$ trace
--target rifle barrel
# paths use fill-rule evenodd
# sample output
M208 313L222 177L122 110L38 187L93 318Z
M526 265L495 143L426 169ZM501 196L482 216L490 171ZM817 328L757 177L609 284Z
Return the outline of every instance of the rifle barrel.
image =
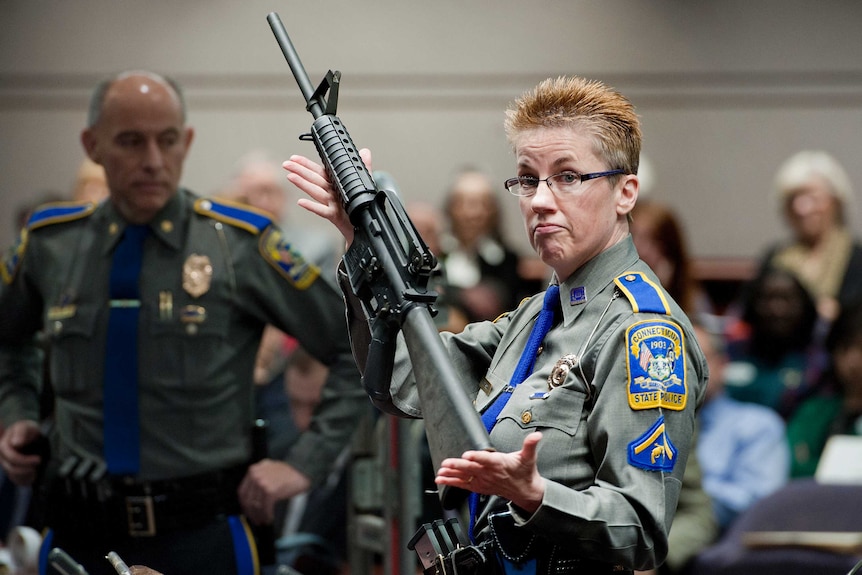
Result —
M315 119L320 117L324 112L319 102L313 101L314 90L307 73L295 49L279 16L275 11L268 14L267 19L285 58L291 69L304 98L307 103L307 107Z

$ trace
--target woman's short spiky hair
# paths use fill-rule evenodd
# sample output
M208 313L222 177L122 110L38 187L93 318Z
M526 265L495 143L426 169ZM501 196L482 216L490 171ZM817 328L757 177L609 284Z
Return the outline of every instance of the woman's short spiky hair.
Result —
M606 161L608 169L622 169L631 174L637 174L641 145L641 132L639 119L631 102L623 95L599 81L589 80L575 76L562 76L545 80L515 101L506 112L505 128L508 139L514 145L517 138L521 133L537 128L573 127L591 133L595 138L597 147L596 153Z

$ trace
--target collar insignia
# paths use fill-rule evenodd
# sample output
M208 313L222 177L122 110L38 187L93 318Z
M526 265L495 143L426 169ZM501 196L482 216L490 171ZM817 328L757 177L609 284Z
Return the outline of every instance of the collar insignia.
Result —
M585 303L587 299L585 288L584 286L578 286L570 290L570 305L577 305Z

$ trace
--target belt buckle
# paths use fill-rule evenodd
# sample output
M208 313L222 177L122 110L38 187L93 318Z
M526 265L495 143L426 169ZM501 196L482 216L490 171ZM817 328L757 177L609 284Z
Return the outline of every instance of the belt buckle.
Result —
M147 537L156 535L156 526L155 522L153 500L152 496L128 496L125 498L129 535L133 537Z

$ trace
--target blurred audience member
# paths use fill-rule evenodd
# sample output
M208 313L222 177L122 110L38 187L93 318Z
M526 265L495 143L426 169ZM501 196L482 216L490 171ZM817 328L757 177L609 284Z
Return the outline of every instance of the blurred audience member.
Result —
M826 363L826 359L815 301L794 273L782 268L768 267L746 287L740 317L730 320L727 329L730 362L725 372L726 393L733 399L765 405L777 411L786 421L803 399L814 392Z
M735 518L757 500L780 488L789 480L790 454L786 440L784 420L772 409L752 403L736 401L724 394L724 380L727 361L723 338L718 331L710 331L703 325L695 324L695 333L708 361L710 373L705 402L700 412L700 433L696 453L703 470L703 485L713 502L716 517L722 530L726 529Z
M109 193L108 185L104 169L101 165L97 164L88 158L85 158L79 167L71 193L71 199L75 201L84 201L98 203L107 198Z
M431 278L430 286L438 295L436 306L438 312L434 319L435 323L440 331L450 331L458 334L469 322L469 311L459 298L460 290L453 288L447 281L445 270L440 261L440 256L442 252L441 241L444 225L442 212L433 205L422 201L415 201L407 204L405 208L417 231L430 250L439 261ZM430 479L433 488L433 469Z
M466 300L469 320L493 319L502 312L514 308L522 297L543 290L546 282L526 279L519 273L520 258L516 252L506 245L501 230L501 207L495 192L496 188L487 174L472 168L460 172L455 179L446 198L445 212L449 225L449 234L443 237L440 259L450 286L461 291L481 286L481 297ZM468 306L478 300L483 304L481 308Z
M775 186L783 216L791 235L788 239L771 247L763 260L763 265L776 265L792 270L815 297L819 313L828 321L837 317L840 307L862 297L862 244L853 238L848 222L853 206L853 190L848 176L836 159L824 151L806 151L796 153L784 162L775 175Z
M677 303L689 314L709 312L711 308L708 298L693 274L692 263L688 251L684 229L678 217L671 208L656 200L650 199L639 199L632 212L631 233L640 258L648 264Z
M261 150L254 150L243 156L238 162L234 175L222 194L226 198L252 206L270 214L280 226L288 242L308 260L318 266L327 280L334 281L336 264L341 254L333 235L322 227L303 226L294 221L288 208L289 188L279 162L275 161L268 152Z
M442 253L441 240L444 225L443 216L440 210L432 204L422 201L409 202L405 207L409 217L429 249L439 259Z
M802 403L789 422L787 432L793 458L792 477L802 477L814 475L826 441L831 435L862 435L862 356L862 300L842 308L840 314L833 324L826 340L826 347L830 360L830 366L825 376L830 384L822 395L812 397Z

